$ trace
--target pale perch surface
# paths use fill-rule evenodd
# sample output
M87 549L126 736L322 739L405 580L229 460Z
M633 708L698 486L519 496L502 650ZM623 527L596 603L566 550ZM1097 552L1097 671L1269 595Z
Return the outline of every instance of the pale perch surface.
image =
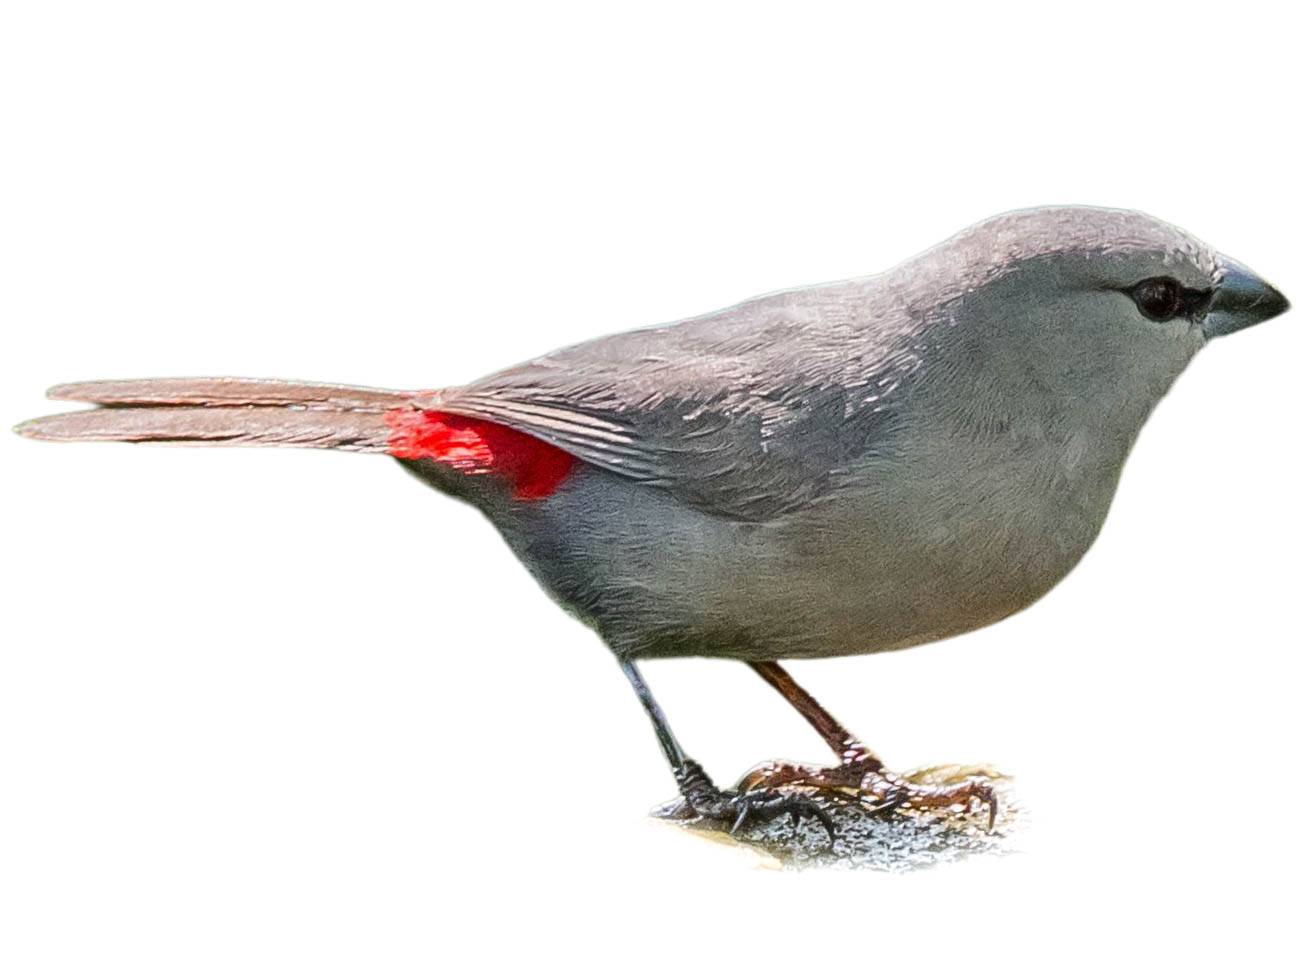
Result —
M814 819L803 819L796 829L787 816L745 825L732 839L721 826L694 818L680 822L685 828L717 839L748 845L776 860L785 869L834 868L905 872L985 854L997 855L1013 851L1012 838L1020 823L1021 813L1009 779L998 776L990 778L999 798L997 820L989 834L987 810L921 812L904 809L889 813L870 814L852 804L828 808L838 831L831 848L824 827ZM946 767L909 772L907 776L914 781L939 784L957 780L974 772L973 768ZM672 818L678 799L653 812L654 816Z

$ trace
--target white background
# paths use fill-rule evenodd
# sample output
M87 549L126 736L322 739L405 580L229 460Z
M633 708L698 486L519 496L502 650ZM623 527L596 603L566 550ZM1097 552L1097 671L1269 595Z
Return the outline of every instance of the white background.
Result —
M674 788L640 709L599 641L549 603L483 520L378 459L329 453L46 445L2 437L4 651L0 656L0 971L7 975L413 975L439 973L799 974L825 970L1043 974L1102 969L1283 974L1298 966L1300 666L1299 381L1304 345L1297 313L1215 344L1200 356L1143 432L1100 542L1065 583L1031 610L986 631L906 654L798 664L794 674L896 765L987 760L1013 772L1036 817L1021 854L908 875L766 872L751 856L644 818ZM7 3L1 20L0 415L8 424L53 409L40 395L53 382L120 376L226 374L335 380L409 389L458 382L569 342L712 309L765 290L880 270L994 211L1066 201L1142 208L1188 228L1300 298L1298 27L1280 5L1072 6L900 14L858 5L71 4ZM768 755L824 758L815 735L741 664L684 660L646 668L683 741L724 781Z

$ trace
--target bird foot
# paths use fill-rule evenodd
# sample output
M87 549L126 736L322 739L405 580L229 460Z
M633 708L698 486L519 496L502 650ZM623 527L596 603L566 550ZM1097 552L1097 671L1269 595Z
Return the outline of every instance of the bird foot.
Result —
M896 774L887 770L879 758L858 742L851 741L846 744L839 766L826 767L782 761L766 762L748 771L739 781L737 791L744 796L754 792L798 791L811 800L821 800L835 806L854 805L869 814L886 813L901 809L926 810L950 810L958 814L986 807L988 832L994 830L998 809L998 798L992 782L1002 776L986 768L949 765Z
M823 826L832 845L836 831L833 820L818 800L805 792L786 792L766 787L732 790L718 788L695 761L687 759L675 773L681 795L679 802L658 813L662 817L677 819L699 818L724 823L730 835L736 835L751 821L765 821L788 815L795 829L803 818L814 818Z

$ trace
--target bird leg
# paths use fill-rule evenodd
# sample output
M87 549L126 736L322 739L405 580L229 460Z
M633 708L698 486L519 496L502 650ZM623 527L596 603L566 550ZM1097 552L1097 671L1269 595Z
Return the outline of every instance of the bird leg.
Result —
M813 817L825 827L831 845L835 832L833 821L817 800L800 793L785 793L766 787L738 790L718 788L708 776L702 766L685 754L674 735L659 705L652 696L641 674L632 661L622 660L621 665L651 721L662 749L673 771L683 801L673 815L683 818L697 817L725 823L732 836L753 819L766 820L788 814L796 828L802 817Z
M808 796L823 798L840 804L853 803L870 813L905 808L927 810L949 809L956 805L968 811L975 801L987 808L989 832L995 825L998 800L989 779L973 769L952 769L941 783L929 783L887 771L881 759L847 730L775 661L750 663L753 669L797 710L813 726L841 761L835 768L780 761L767 762L748 771L740 780L737 789L745 794L756 790L805 789Z

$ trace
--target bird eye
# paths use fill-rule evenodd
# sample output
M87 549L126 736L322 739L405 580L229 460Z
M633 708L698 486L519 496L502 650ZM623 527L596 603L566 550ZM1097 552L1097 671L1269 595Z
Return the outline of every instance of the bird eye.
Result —
M1183 301L1183 290L1181 284L1169 277L1157 277L1144 280L1132 288L1131 295L1141 313L1150 319L1159 322L1164 322L1173 318L1182 311Z

